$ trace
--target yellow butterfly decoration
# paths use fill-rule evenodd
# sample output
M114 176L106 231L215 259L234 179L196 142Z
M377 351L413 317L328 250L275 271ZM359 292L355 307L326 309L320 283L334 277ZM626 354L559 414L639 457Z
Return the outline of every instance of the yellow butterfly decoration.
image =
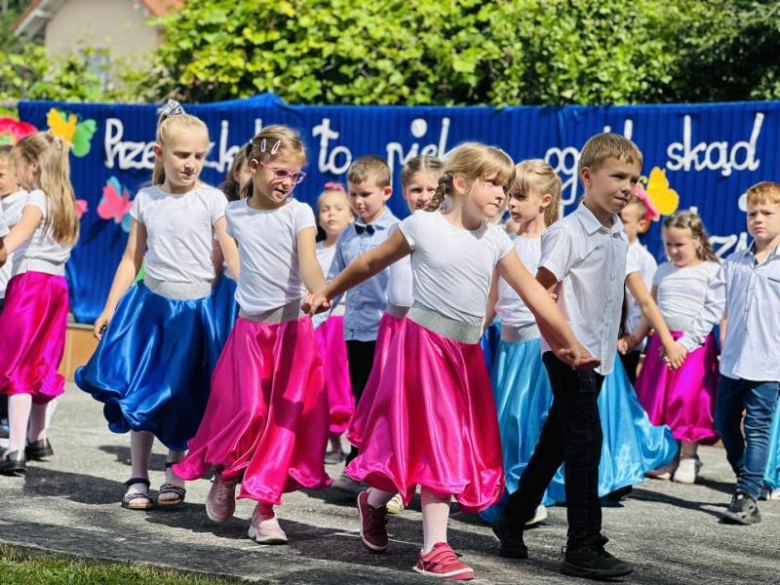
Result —
M96 122L90 119L79 122L78 117L74 114L70 114L52 107L47 114L47 122L52 133L60 137L65 141L70 143L73 155L78 157L82 157L89 153L91 148L91 140L97 128Z
M677 210L679 203L679 194L669 186L669 182L665 174L665 171L658 167L653 167L648 178L643 176L639 179L645 183L645 189L658 212L662 215L670 215Z
M72 143L78 121L77 116L73 114L67 115L67 120L59 110L51 108L47 114L47 122L53 134L60 137L65 141Z

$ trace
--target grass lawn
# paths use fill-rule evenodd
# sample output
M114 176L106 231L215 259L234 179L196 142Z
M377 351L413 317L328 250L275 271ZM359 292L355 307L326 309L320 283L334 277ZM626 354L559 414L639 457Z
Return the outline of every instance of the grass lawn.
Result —
M101 584L110 585L137 585L141 584L168 585L237 585L245 582L237 579L204 575L173 570L134 565L128 563L95 561L90 559L73 557L30 549L0 544L0 584L5 585L40 585L44 584L91 585Z

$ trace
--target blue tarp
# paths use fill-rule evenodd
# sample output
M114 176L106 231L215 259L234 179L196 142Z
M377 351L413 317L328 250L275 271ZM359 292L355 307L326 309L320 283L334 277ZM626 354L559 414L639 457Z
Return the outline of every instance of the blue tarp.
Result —
M517 161L528 158L546 158L558 171L564 183L564 201L569 211L579 195L575 171L580 148L590 135L608 130L630 136L645 153L644 174L656 168L664 171L670 188L679 193L679 209L697 208L722 255L747 244L742 194L758 180L780 180L779 139L780 102L606 107L394 107L372 106L293 106L270 94L250 99L184 106L189 112L202 118L209 126L213 147L201 179L216 186L221 182L238 148L262 126L279 123L297 128L308 143L308 178L296 189L296 198L313 204L326 181L344 181L348 164L360 155L377 154L387 159L394 173L394 186L398 190L402 161L417 154L442 155L461 142L474 139L502 147ZM154 159L151 149L155 133L156 105L76 104L53 102L24 102L18 105L21 119L47 130L47 115L52 108L97 123L88 155L72 158L72 179L78 199L86 200L87 210L82 219L82 236L67 269L72 288L72 308L79 322L91 322L100 312L126 241L127 219L118 216L124 207L112 199L97 213L104 193L127 191L131 200L140 186L149 180ZM663 257L658 224L642 240L657 258ZM401 196L394 195L389 205L399 217L408 214ZM668 199L662 188L656 188L657 197Z

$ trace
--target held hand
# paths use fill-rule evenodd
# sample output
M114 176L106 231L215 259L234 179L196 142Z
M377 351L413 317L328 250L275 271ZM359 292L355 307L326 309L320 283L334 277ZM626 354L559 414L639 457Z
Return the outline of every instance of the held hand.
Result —
M307 292L301 307L303 312L311 316L325 311L330 308L330 303L326 297L319 293L315 293Z
M2 244L2 240L0 240L0 267L1 267L6 263L7 259L7 251L3 245Z
M618 344L618 351L623 355L627 354L630 350L630 336L627 335L619 339Z
M675 341L671 346L662 350L662 357L670 369L675 370L681 367L685 360L688 352L682 345Z
M100 340L111 319L113 315L113 310L105 309L96 320L93 329L93 333L96 339Z
M601 360L592 356L589 351L579 344L571 348L561 348L555 352L558 358L568 364L575 370L591 370L596 368L601 364Z

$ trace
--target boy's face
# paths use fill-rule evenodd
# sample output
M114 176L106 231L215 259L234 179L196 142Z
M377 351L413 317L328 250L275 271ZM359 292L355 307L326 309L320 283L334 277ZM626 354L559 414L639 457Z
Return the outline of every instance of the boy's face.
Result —
M747 226L750 234L758 243L770 243L780 235L780 203L766 203L747 204Z
M15 173L12 167L10 158L4 160L0 160L0 197L4 197L10 195L18 190L18 185L16 179Z
M613 158L609 158L596 170L584 166L580 174L585 190L585 198L590 200L593 204L604 212L610 214L619 213L628 203L633 195L641 173L641 168L639 164Z
M389 199L392 193L392 187L379 187L374 178L370 177L363 181L358 183L348 181L348 194L351 208L355 214L363 223L368 224L377 220L382 214L384 210L386 201Z
M643 232L647 226L647 222L641 212L641 207L637 205L629 205L619 212L620 217L629 240L632 244L638 238L638 234Z

